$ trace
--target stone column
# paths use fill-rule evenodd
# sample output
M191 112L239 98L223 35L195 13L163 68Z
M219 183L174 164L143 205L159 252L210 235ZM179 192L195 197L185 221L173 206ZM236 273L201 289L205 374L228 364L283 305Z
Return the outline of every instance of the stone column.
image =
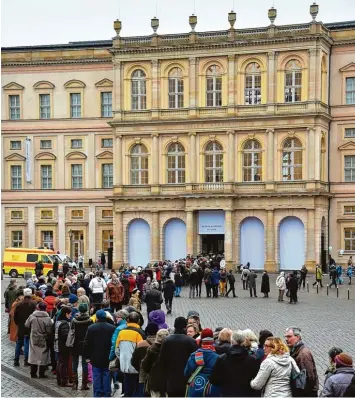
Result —
M187 211L186 214L186 244L187 254L193 255L194 249L193 251L194 243L194 215L193 211Z
M308 144L306 149L308 156L307 155L308 161L308 180L314 180L315 176L315 154L314 150L315 146L315 129L313 128L309 128L307 129L308 133Z
M235 159L234 152L235 154L234 147L234 136L235 132L233 131L229 131L227 132L228 136L228 182L234 183L234 171Z
M322 159L321 146L321 127L317 126L315 130L314 154L315 175L315 179L316 181L320 181L321 177L321 163Z
M159 98L160 92L159 87L160 89L159 72L159 60L155 59L151 61L152 67L152 110L158 110L159 106Z
M195 57L191 57L190 59L189 57L189 108L193 108L193 109L197 107L197 86L196 77L197 79L196 72L196 68L198 61L199 60Z
M113 106L113 111L117 112L121 112L123 105L121 102L122 95L123 91L122 88L123 82L121 74L122 69L123 65L121 61L114 59L113 66L114 81L113 92L113 101L112 108Z
M122 171L123 167L122 158L122 135L117 135L113 137L115 137L114 156L114 185L121 186L122 184Z
M275 180L274 173L274 129L267 129L266 131L268 136L267 137L267 182L272 184Z
M188 134L190 138L190 147L188 152L189 154L189 161L190 179L190 183L196 183L196 170L198 166L199 168L198 163L199 159L197 158L196 157L196 132L191 132Z
M65 240L66 242L66 230L65 209L65 205L63 204L59 204L58 207L58 250L62 253L66 253Z
M274 104L275 102L275 97L276 91L275 93L276 83L276 74L275 67L276 53L275 51L271 51L267 53L268 57L267 84L267 103L270 104Z
M116 267L120 265L124 262L123 257L123 244L124 240L123 231L123 212L121 211L116 211L115 213L114 211L115 218L113 228L114 226L114 240L113 261Z
M230 113L234 112L233 106L234 108L235 102L235 55L229 55L228 58L228 107L231 107Z
M36 246L36 233L35 214L35 209L34 205L29 205L27 206L28 214L28 242L29 248L37 247Z
M153 211L152 214L152 219L151 238L151 242L152 262L154 263L160 261L160 255L159 257L160 249L160 233L159 216L159 212L157 211Z
M275 245L274 222L274 210L268 210L267 212L267 216L266 239L266 258L265 269L269 272L275 272L276 270L275 253Z
M225 239L224 246L225 254L226 268L228 269L232 269L233 267L233 222L232 224L233 210L229 209L225 211Z
M308 91L308 100L311 101L315 101L316 99L316 77L317 73L316 66L317 50L313 48L308 50L309 52L309 79L308 86L309 84Z
M89 219L88 238L89 247L85 250L88 254L90 259L91 257L95 262L96 258L96 249L102 250L102 248L97 248L96 245L96 230L97 226L96 221L96 215L95 204L93 204L89 206ZM88 262L87 256L86 255L84 259L86 263L87 262Z
M307 267L310 272L315 272L315 267L316 263L315 256L315 210L313 209L308 209L307 212L307 250L306 263Z
M152 134L152 153L151 157L152 161L152 176L153 174L152 183L154 185L159 185L159 147L158 134L154 133L156 134Z

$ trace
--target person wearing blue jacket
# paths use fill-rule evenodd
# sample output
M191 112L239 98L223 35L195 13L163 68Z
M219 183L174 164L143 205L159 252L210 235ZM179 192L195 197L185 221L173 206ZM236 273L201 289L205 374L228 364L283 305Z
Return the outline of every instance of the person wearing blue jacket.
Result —
M202 330L201 334L200 347L199 349L191 354L185 368L184 374L188 380L187 391L186 396L191 397L215 397L220 396L220 391L219 387L212 385L209 380L213 368L219 356L215 351L213 335L213 331L207 328Z
M353 269L352 265L349 265L347 271L347 275L349 279L349 280L348 284L351 285L351 281L353 273Z
M218 290L220 279L220 274L217 268L214 268L214 269L211 275L211 280L213 295L214 298L217 298L218 296Z

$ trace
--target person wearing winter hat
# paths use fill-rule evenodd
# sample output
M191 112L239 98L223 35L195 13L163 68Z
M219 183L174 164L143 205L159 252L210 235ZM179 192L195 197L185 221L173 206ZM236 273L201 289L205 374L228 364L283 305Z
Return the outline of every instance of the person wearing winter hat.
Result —
M130 299L128 304L129 306L133 306L136 310L137 312L141 312L141 301L139 297L140 295L140 291L137 289L139 288L134 288L132 291Z
M148 317L150 312L156 310L161 309L161 304L163 303L163 299L162 294L159 290L159 283L155 281L151 284L152 287L147 293L144 300L147 306L147 309Z
M114 315L116 321L116 325L117 325L111 341L111 348L109 356L109 360L111 361L116 358L115 352L117 339L119 334L121 330L125 329L127 326L126 318L128 317L129 313L127 310L127 306L126 309L117 311ZM117 388L115 387L115 389L119 389ZM144 324L144 319L143 322Z
M333 374L334 374L336 370L335 357L339 354L343 352L343 351L341 348L337 347L333 347L328 351L329 361L329 365L325 373L325 379L324 384L328 377L329 377Z
M348 354L343 352L335 356L335 363L336 369L335 373L328 378L325 383L323 390L320 395L320 397L335 397L352 396L348 394L347 388L352 384L352 381L355 376L355 371L353 367L353 361L352 357Z
M220 389L216 386L209 384L209 381L212 370L219 356L216 352L214 347L213 330L206 328L201 331L200 348L191 354L187 362L184 372L186 377L189 379L199 366L203 366L203 368L188 385L187 396L191 397L200 396L199 391L204 391L204 396L208 396L213 397L220 396ZM199 377L199 383L195 383L196 377Z
M161 363L165 373L167 391L168 396L185 396L186 380L184 373L185 366L192 352L195 352L198 348L196 341L191 337L186 335L186 330L187 320L183 317L179 317L175 319L174 325L175 329L174 334L167 337L162 347L160 355Z
M165 321L165 315L164 311L160 310L151 311L148 317L150 321L156 323L158 327L158 329L168 329L168 326Z

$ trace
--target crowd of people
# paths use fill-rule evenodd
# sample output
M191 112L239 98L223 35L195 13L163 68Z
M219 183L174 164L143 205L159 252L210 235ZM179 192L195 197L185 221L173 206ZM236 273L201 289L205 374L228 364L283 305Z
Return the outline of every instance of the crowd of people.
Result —
M20 366L20 356L24 354L23 366L29 366L32 378L47 378L49 367L57 379L58 386L86 390L92 385L94 397L110 396L116 393L121 382L123 396L189 396L193 397L242 396L286 397L297 396L317 396L319 388L317 371L312 354L303 341L301 329L294 327L287 328L283 337L273 336L272 331L262 330L258 335L251 330L232 330L223 326L214 330L202 327L203 320L197 311L189 311L186 317L176 317L173 329L167 325L165 312L162 308L164 301L167 314L172 313L173 299L180 296L182 287L186 286L190 298L201 297L202 286L204 282L207 297L228 296L231 292L235 298L235 274L201 257L180 263L159 263L144 269L124 267L117 271L89 273L56 272L55 277L39 275L29 278L23 286L17 286L16 280L11 280L5 294L5 306L9 314L8 336L15 344L14 366ZM355 373L351 356L335 346L329 351L330 364L326 372L326 380L319 396L355 396ZM287 277L282 271L275 282L279 292L279 301L283 301L284 293L287 288L291 302L297 302L297 290L305 283L306 267L299 276L293 273ZM249 289L251 297L256 296L256 273L247 266L240 270L244 289ZM261 291L267 299L270 288L268 274L264 272L261 279ZM78 376L81 362L81 381Z

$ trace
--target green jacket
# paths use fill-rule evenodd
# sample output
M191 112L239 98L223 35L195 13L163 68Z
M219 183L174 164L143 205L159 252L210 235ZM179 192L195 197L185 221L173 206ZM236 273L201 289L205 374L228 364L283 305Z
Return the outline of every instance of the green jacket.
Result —
M10 310L12 306L12 305L16 299L17 287L13 286L8 286L4 294L5 302L5 308Z
M316 270L316 279L322 279L322 270L319 266Z

